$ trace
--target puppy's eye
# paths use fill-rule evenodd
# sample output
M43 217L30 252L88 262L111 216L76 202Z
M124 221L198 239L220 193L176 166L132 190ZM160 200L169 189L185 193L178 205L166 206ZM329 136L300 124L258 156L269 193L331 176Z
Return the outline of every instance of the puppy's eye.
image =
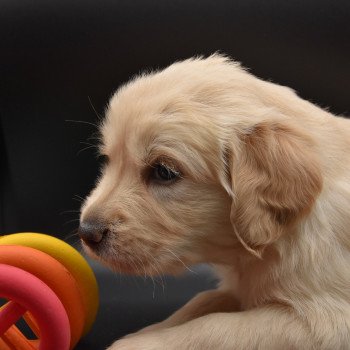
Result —
M180 174L177 170L173 169L166 165L161 163L158 163L153 166L150 178L152 179L150 180L155 180L164 184L168 184L174 182L178 179L180 178Z
M101 166L104 166L108 164L109 162L109 157L107 155L101 154L98 156L98 160Z

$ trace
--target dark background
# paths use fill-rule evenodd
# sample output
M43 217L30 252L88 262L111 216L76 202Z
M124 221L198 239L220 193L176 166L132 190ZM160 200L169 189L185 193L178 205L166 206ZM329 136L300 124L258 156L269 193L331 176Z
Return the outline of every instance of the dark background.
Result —
M99 168L94 149L84 143L95 143L90 137L97 131L95 125L109 98L119 85L141 71L165 67L173 61L200 54L207 55L219 50L240 61L256 75L293 88L303 97L329 109L336 114L349 114L350 68L350 2L346 0L281 1L277 0L95 0L59 0L0 0L0 154L1 170L0 229L2 234L24 231L46 232L73 242L77 239L69 236L76 230L80 202L93 186ZM114 278L106 270L94 265L101 287L101 311L93 332L81 345L81 349L101 349L114 338L146 324L162 318L185 301L198 290L212 286L214 282L201 267L197 276L184 276L183 280L171 279L165 292L157 285L154 299L151 281L133 281L128 277Z

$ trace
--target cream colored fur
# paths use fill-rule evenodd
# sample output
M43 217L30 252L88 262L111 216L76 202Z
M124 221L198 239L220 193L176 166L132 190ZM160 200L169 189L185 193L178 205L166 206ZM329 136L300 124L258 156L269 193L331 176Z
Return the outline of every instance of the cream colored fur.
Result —
M298 97L291 89L258 79L225 57L214 55L206 59L196 58L176 63L162 71L138 77L117 91L111 100L101 130L102 137L101 152L109 156L110 162L103 170L99 182L82 209L81 220L94 219L104 223L108 231L102 247L96 250L86 247L89 252L116 270L139 274L178 273L187 265L205 262L213 265L222 279L217 290L201 293L168 319L114 343L109 350L184 350L323 349L350 349L350 121L333 115ZM149 170L160 161L181 173L181 179L169 185L160 184L149 179Z

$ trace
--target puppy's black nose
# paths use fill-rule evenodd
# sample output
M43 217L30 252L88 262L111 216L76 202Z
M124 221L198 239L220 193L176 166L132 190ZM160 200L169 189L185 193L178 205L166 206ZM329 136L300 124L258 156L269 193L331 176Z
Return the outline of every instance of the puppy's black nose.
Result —
M101 242L105 236L108 231L104 225L100 222L96 221L82 221L79 226L78 233L81 239L86 243L91 245L95 245Z

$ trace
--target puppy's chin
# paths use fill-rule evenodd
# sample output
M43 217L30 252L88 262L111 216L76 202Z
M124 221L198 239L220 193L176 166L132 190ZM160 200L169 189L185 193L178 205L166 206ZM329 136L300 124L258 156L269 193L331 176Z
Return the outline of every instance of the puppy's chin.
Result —
M82 241L82 245L83 249L87 255L101 263L115 272L125 274L145 276L151 276L153 277L167 274L168 275L179 275L190 268L181 260L161 259L159 261L154 260L152 263L146 259L142 259L139 257L134 259L132 255L125 256L121 254L117 254L107 247L98 245L93 247L91 247Z
M136 265L133 265L132 262L128 262L123 259L118 259L117 255L115 254L107 248L102 245L91 246L87 245L83 240L81 243L84 251L87 255L101 263L114 271L129 274L137 274Z

